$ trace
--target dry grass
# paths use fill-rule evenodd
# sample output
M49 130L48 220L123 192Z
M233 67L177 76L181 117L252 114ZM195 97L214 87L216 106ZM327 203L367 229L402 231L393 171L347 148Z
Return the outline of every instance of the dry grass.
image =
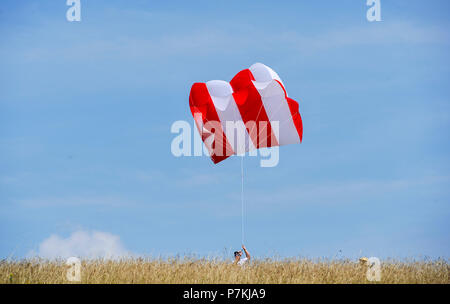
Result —
M216 260L184 259L155 260L138 258L115 261L101 260L82 260L81 283L169 283L200 283L263 283L287 284L308 283L371 283L366 278L367 267L356 261L344 260L319 260L297 259L279 261L269 260L256 260L250 265L243 268L233 265L229 262ZM14 283L25 284L70 283L65 278L68 267L61 261L50 261L34 259L35 260L5 261L0 262L0 283ZM380 283L403 283L420 284L449 283L449 263L445 260L433 261L382 261L382 277Z

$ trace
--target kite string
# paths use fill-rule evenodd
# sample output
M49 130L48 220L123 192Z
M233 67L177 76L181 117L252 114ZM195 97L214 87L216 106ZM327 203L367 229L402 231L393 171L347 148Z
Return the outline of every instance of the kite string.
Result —
M244 244L244 176L243 163L244 155L242 155L241 158L241 220L242 220L241 224L241 228L242 236L241 243Z

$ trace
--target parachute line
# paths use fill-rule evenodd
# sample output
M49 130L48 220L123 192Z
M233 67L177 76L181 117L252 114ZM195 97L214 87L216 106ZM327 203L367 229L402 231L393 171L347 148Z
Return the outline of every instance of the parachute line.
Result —
M244 174L243 163L245 153L242 157L241 155L241 216L242 220L241 224L242 240L241 240L243 245L244 243Z

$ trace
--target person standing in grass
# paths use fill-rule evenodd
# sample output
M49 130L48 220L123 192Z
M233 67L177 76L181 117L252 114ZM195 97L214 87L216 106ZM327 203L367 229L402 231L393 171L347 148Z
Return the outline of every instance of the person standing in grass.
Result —
M234 258L235 256L234 264L237 265L242 266L250 261L251 257L249 253L244 245L242 245L242 248L245 253L245 257L243 259L242 257L243 253L242 250L234 252Z

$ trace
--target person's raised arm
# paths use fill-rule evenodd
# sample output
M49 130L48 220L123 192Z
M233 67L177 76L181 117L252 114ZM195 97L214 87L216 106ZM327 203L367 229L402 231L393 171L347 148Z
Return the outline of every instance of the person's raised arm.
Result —
M242 247L245 253L246 256L250 261L251 257L249 253L244 245L242 245Z

